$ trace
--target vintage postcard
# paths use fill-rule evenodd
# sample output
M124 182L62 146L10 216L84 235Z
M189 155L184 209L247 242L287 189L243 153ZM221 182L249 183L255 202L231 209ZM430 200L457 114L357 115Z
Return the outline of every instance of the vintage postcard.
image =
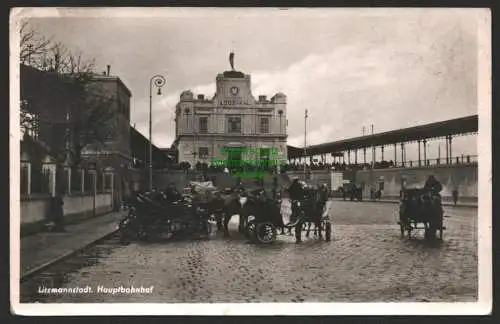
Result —
M492 310L491 177L491 17L489 9L192 8L16 8L10 14L11 105L10 162L11 304L15 315L384 315L417 314L440 315L488 314Z

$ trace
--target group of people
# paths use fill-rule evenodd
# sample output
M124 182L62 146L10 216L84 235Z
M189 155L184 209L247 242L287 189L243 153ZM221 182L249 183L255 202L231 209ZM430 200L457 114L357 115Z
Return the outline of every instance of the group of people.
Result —
M330 170L332 169L341 171L350 170L359 170L368 169L372 167L370 163L344 163L346 162L338 163L340 162L326 163L321 162L315 163L316 162L305 165L307 170ZM281 169L284 171L300 171L304 170L304 163L291 163L289 164L283 165ZM393 161L381 161L379 162L375 162L374 167L376 169L390 168L395 166Z

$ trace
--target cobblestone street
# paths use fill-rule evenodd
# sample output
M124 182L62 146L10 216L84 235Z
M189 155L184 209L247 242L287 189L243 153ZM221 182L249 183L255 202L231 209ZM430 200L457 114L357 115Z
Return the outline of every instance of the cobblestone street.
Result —
M202 241L118 245L99 258L98 262L68 275L62 287L92 287L94 293L84 294L44 295L35 293L38 286L52 287L49 281L21 285L21 298L43 302L387 302L423 301L434 302L477 301L477 209L446 207L444 241L434 246L425 243L421 231L413 239L401 238L397 218L398 206L393 204L334 201L331 210L333 221L333 239L329 243L312 236L298 246L293 236L279 235L276 243L268 246L249 244L236 230L237 224L231 223L232 237L224 238L219 232L214 239ZM97 293L97 286L112 287L154 287L151 294L112 294Z

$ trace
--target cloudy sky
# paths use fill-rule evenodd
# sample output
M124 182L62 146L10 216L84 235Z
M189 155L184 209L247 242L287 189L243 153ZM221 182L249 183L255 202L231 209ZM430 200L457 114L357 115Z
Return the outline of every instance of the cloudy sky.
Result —
M389 13L385 9L361 10L321 9L286 10L270 9L262 11L227 9L188 10L156 9L154 17L136 16L130 11L121 16L102 18L77 17L33 18L30 23L42 34L64 43L70 48L80 50L89 58L94 58L100 71L111 65L111 74L119 76L131 90L133 96L131 104L131 121L142 134L148 134L148 83L151 76L162 73L168 80L162 96L154 98L153 142L160 147L170 147L174 134L173 110L181 92L187 89L210 96L215 94L215 75L229 69L228 54L234 48L236 69L252 75L252 89L254 97L284 92L288 96L289 145L303 146L304 108L309 110L307 143L314 144L362 135L362 128L374 124L374 133L477 114L477 52L476 17L473 11L445 9L396 10ZM476 137L461 137L454 141L453 154L476 154ZM438 145L437 141L429 145L430 155L437 156ZM407 153L409 159L415 158L415 148ZM444 140L441 144L441 157L445 153ZM386 154L393 156L389 148Z

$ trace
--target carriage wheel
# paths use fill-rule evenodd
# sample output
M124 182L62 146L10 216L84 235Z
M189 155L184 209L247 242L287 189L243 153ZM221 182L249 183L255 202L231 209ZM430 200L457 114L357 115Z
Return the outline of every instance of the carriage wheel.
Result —
M438 228L439 230L439 239L442 240L443 240L443 212L441 212L439 216Z
M325 225L325 238L327 242L331 242L332 226L330 222L326 222Z
M268 244L272 243L276 240L277 234L276 227L270 222L265 222L261 223L257 223L255 232L256 234L256 238L258 242L264 244Z
M201 226L205 226L205 231L204 238L206 239L210 239L212 235L212 226L211 222L207 222Z
M173 233L170 227L166 227L161 231L155 234L158 239L167 240L173 237Z
M141 241L147 241L149 237L148 233L143 228L139 228L136 234L137 239L139 239Z
M126 243L134 236L134 232L133 231L130 227L131 227L130 223L128 220L124 219L125 220L120 221L119 225L120 239L121 242Z
M437 229L434 223L433 222L429 222L425 229L425 239L430 240L431 240L436 238L436 233Z
M427 223L424 223L424 238L428 240L429 239L431 235L430 226L429 227Z
M400 211L399 216L399 221L401 237L402 238L404 237L406 229L408 232L408 233L410 232L409 227L410 229L409 222L409 221L407 217L405 217L402 211Z
M251 220L253 221L248 222L244 234L246 238L250 240L254 240L256 235L256 224L255 220Z
M413 224L415 225L412 225L410 220L408 220L407 224L408 228L407 226L408 235L408 239L411 239L411 231L412 233L414 226L416 229L416 223Z

